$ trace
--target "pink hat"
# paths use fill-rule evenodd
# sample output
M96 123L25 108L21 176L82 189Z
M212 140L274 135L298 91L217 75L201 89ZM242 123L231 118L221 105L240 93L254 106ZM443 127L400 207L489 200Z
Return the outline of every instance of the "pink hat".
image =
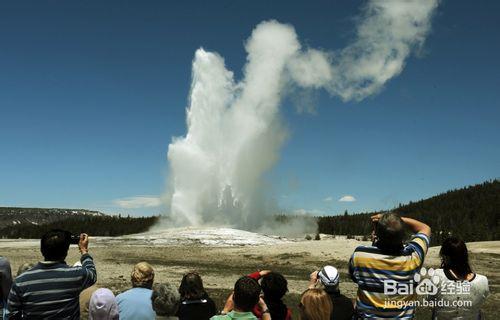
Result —
M119 320L119 312L117 303L114 295L110 289L104 288L100 288L93 293L90 300L89 305L89 320Z

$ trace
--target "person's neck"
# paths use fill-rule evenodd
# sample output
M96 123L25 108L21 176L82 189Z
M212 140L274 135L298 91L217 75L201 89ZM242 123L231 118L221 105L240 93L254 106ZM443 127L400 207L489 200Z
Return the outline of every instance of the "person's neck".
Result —
M239 309L239 308L235 306L233 310L235 312L242 313L246 313L251 311L245 311L241 309Z

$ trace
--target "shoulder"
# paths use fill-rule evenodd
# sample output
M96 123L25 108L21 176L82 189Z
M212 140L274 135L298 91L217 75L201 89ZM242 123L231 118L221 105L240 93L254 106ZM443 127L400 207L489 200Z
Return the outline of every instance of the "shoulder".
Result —
M231 318L229 316L225 315L216 315L212 317L211 316L210 320L230 320Z
M470 282L474 284L478 283L477 284L479 285L488 286L488 278L485 276L480 274L476 274L475 278Z

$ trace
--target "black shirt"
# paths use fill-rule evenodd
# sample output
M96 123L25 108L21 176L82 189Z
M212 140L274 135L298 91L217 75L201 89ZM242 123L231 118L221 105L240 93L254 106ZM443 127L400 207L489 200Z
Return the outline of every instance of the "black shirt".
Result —
M351 320L354 313L354 309L353 302L347 297L337 292L334 293L329 293L333 306L333 311L330 319L341 320Z
M217 313L216 307L214 301L206 295L200 299L196 299L182 300L177 313L179 320L208 320Z

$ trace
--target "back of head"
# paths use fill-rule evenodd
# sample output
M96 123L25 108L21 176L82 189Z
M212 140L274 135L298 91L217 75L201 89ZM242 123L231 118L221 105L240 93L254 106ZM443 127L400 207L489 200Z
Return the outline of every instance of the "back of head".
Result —
M133 269L131 275L131 281L133 287L139 287L151 289L153 284L154 278L154 271L152 267L149 263L145 262L141 262L136 264Z
M469 262L468 255L468 251L466 245L464 241L456 237L450 237L445 239L441 247L440 251L440 255L442 262L441 267L446 270L452 270L459 278L464 279L466 278L468 274L472 272Z
M241 311L248 312L252 310L254 306L258 303L261 289L258 283L255 279L246 276L239 278L235 284L233 298L235 307Z
M206 294L201 277L197 273L193 272L189 272L183 276L179 289L180 294L182 299L192 299L194 300L203 298Z
M89 320L119 320L119 312L117 303L114 294L108 289L104 288L100 288L95 291L92 295L89 304Z
M300 306L299 304L300 318L302 320L329 320L333 309L332 301L328 295L324 290L318 289L308 289L302 294L301 299Z
M262 278L261 283L262 292L264 293L264 297L268 300L279 300L285 295L288 290L287 285L287 281L283 275L279 273L274 272L270 272Z
M152 306L154 310L158 316L174 316L177 312L180 301L180 296L178 291L175 287L168 283L163 284L155 284L153 287L153 291L151 296Z
M41 252L44 257L46 261L64 261L67 255L70 244L70 233L66 231L56 229L48 232L42 236L41 241Z
M8 259L0 256L0 302L7 300L10 289L12 285L11 265Z
M405 225L400 216L396 213L392 212L384 213L378 222L377 222L375 231L377 238L377 246L384 251L393 252L400 251L403 245L403 241L405 237Z
M338 271L335 267L328 265L326 266L325 266L318 272L318 276L319 282L324 290L328 293L335 293L339 292L339 287L340 277Z

